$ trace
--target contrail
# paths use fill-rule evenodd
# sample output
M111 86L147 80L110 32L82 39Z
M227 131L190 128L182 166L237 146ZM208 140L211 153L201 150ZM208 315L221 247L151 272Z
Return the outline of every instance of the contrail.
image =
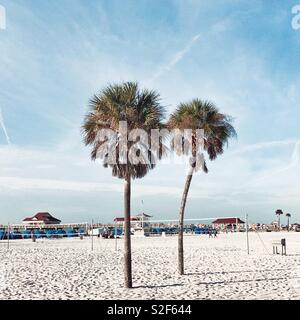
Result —
M295 145L291 158L291 161L290 166L294 166L298 164L300 159L299 151L300 149L300 139Z
M6 138L7 144L10 145L11 143L11 141L6 129L5 122L4 124L4 119L2 113L2 109L0 106L0 124L3 130L4 134Z
M160 67L160 68L149 81L150 82L152 82L163 75L164 73L169 71L180 62L183 58L191 49L194 43L200 38L200 34L196 34L185 47L181 51L177 52L171 60L166 64Z

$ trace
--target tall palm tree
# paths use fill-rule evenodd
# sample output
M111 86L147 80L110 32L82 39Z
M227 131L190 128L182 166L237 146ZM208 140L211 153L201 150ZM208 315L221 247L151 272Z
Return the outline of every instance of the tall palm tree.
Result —
M93 161L99 158L103 160L103 164L105 168L111 168L112 175L124 180L124 241L125 287L132 288L131 236L131 180L144 177L155 165L153 160L154 154L139 141L139 148L133 150L142 160L137 163L130 161L130 153L137 143L128 141L128 133L134 129L143 129L147 134L147 138L150 138L151 129L156 129L161 127L164 116L164 109L160 103L160 97L157 92L139 88L138 84L133 82L128 82L119 84L109 85L90 100L90 112L86 115L83 127L84 144L92 146L91 157ZM103 129L110 129L117 134L113 138L109 138L105 141L99 141L99 133L103 132ZM124 149L124 133L120 128L120 121L126 121L127 126ZM101 149L106 142L107 149Z
M286 214L287 220L287 228L289 232L290 229L290 222L291 214L289 213Z
M208 171L205 160L201 161L201 165L196 164L200 155L198 153L199 145L196 144L201 143L203 149L208 155L210 160L216 159L218 155L222 154L226 145L228 144L229 139L236 136L236 132L232 124L232 119L228 116L219 112L219 110L212 102L195 99L187 103L181 103L170 117L168 124L169 128L178 128L182 133L184 129L192 129L192 138L189 147L184 148L183 146L175 151L179 154L184 154L190 156L190 169L186 179L179 212L178 252L178 268L179 274L184 275L184 262L183 239L184 217L185 209L188 195L193 175L197 170L202 169L206 174ZM203 129L203 141L197 141L197 129ZM181 140L186 143L185 139Z
M283 211L281 209L277 209L275 213L278 218L278 227L279 231L281 227L280 220L280 215L283 215Z

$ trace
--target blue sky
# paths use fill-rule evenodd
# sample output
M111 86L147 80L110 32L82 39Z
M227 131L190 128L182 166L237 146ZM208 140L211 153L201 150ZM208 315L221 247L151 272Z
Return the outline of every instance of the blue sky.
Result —
M243 216L247 212L253 221L271 222L274 218L274 211L278 208L291 213L294 220L300 221L300 177L299 170L300 134L299 130L300 72L299 68L300 32L291 27L292 14L291 9L298 1L188 0L121 0L100 1L68 0L0 0L0 4L6 8L7 29L0 31L0 105L3 119L0 134L0 223L15 222L38 211L48 211L65 222L94 220L107 222L122 214L122 181L112 177L110 171L89 160L89 149L83 146L80 131L89 98L109 82L135 80L144 86L158 90L169 113L180 102L196 97L213 100L222 111L233 116L239 138L231 143L225 154L209 165L209 175L197 174L194 179L187 209L187 217ZM181 165L161 164L144 179L133 183L133 214L139 211L142 198L145 211L158 218L176 218L185 176L185 168Z

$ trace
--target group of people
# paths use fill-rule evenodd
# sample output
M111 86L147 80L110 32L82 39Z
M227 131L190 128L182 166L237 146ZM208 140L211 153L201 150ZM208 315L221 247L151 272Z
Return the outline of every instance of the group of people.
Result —
M209 232L209 238L213 238L212 237L216 238L218 233L219 232L215 229L211 229L210 227Z

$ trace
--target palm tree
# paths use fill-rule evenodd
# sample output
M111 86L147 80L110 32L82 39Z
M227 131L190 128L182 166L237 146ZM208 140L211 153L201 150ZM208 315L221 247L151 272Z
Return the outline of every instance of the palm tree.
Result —
M289 232L290 226L290 222L291 214L289 213L286 214L287 220L287 228Z
M281 209L277 209L275 213L278 218L278 225L279 231L281 226L280 223L280 215L283 215L283 211Z
M199 145L199 141L197 141L197 130L202 129L204 133L202 144L203 142L203 149L208 155L210 160L216 159L218 155L223 153L225 145L228 144L229 139L236 136L236 132L232 124L232 119L228 116L219 112L219 110L212 102L195 99L187 103L181 103L170 117L168 124L169 128L176 128L180 130L182 135L184 129L192 129L192 137L190 145L186 148L182 147L176 149L178 155L183 154L190 156L190 169L187 176L181 202L179 213L178 251L178 268L179 274L184 275L184 269L183 235L184 221L184 216L187 199L193 175L197 170L202 169L206 174L208 171L205 160L203 159L199 166L197 160L202 156L198 154ZM186 143L185 139L181 140Z
M149 140L151 129L156 129L161 127L164 116L164 109L160 104L160 97L157 92L139 88L138 84L133 82L125 82L127 83L109 85L90 100L90 112L87 114L82 128L85 145L92 145L91 157L93 161L99 158L103 160L104 168L112 168L112 175L124 180L124 241L125 287L132 288L131 236L131 206L131 180L144 177L149 171L155 167L153 159L154 155L149 148L143 151L143 143L139 140L140 148L136 149L136 143L128 141L128 133L135 129L144 129ZM104 130L113 130L116 134L113 139L108 139L108 141L99 141L99 134ZM133 164L130 160L130 154L132 147L142 161ZM120 121L124 121L128 124L125 139L125 149L123 137L124 133L120 128ZM106 142L107 150L103 152L103 144Z

